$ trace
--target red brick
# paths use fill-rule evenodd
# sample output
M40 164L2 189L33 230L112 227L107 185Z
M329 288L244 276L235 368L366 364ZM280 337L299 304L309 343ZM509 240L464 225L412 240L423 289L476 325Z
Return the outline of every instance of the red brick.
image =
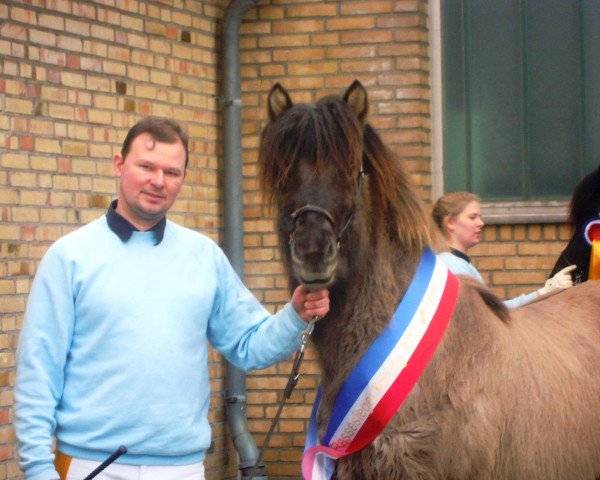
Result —
M66 65L68 68L75 69L79 69L80 67L80 56L75 54L67 54L66 61Z
M32 136L23 136L19 137L19 148L23 150L30 151L34 150L34 141Z

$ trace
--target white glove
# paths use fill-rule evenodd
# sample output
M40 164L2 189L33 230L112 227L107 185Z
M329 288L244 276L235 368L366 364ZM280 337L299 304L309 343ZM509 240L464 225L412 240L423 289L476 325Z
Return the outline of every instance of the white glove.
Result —
M570 272L576 269L576 265L571 265L558 272L551 278L545 282L545 286L539 289L538 292L541 296L556 290L568 288L573 286L572 278Z

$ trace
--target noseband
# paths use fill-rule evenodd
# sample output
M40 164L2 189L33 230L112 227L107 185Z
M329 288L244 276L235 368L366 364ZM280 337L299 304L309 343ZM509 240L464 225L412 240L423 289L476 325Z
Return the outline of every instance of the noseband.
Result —
M334 231L336 230L336 224L334 219L330 212L323 208L317 205L306 204L293 212L290 216L292 223L292 230L289 241L291 245L294 236L296 223L299 218L308 213L315 213L324 217L331 225ZM337 246L339 246L342 236L349 226L354 217L357 208L354 208L347 218L342 227L336 235ZM361 167L358 175L358 186L356 196L357 200L361 197L364 175L364 171L361 165Z

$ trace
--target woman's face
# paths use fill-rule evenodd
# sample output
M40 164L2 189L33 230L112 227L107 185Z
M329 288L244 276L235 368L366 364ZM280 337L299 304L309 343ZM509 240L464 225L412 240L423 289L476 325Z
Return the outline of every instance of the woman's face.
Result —
M473 201L466 205L464 209L457 215L447 219L447 230L449 237L451 246L465 253L470 248L480 242L484 222L481 215L481 210L479 202Z

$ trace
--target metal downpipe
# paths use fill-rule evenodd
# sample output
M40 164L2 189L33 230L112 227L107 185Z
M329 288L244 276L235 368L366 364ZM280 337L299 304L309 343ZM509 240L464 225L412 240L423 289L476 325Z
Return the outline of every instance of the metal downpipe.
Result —
M221 38L222 60L222 93L221 98L223 125L224 187L224 249L235 271L243 280L243 197L241 111L240 64L240 27L242 18L246 11L257 6L259 0L232 0L227 7L223 20ZM245 372L228 362L226 382L226 416L229 429L239 457L238 466L242 479L247 478L259 454L248 427L246 412L247 405L246 394ZM257 469L256 480L267 479L261 472L265 469Z

